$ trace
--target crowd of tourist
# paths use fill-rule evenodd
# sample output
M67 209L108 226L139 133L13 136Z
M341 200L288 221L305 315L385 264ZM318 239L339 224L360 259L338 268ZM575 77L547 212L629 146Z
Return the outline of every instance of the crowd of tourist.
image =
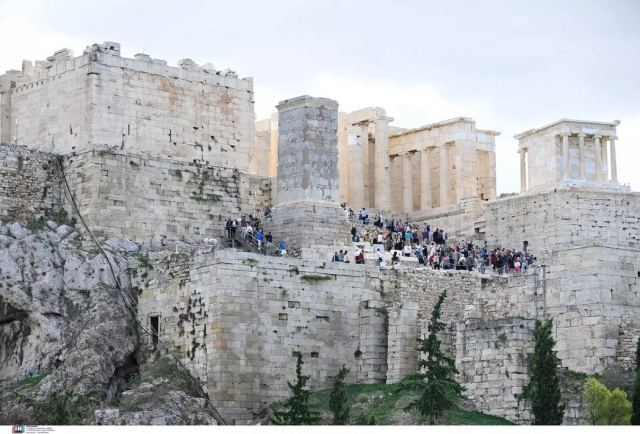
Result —
M360 225L353 224L351 231L351 238L354 243L369 243L375 260L381 266L387 265L385 252L391 253L390 261L392 266L399 262L401 257L416 258L419 265L436 269L478 271L483 274L488 270L501 274L523 272L537 260L530 254L515 249L497 248L489 248L486 242L478 243L471 241L450 239L446 231L442 228L432 229L429 224L412 224L402 219L383 219L383 215L377 214L371 220L365 208L357 212L345 208L345 216L352 222L358 221ZM264 252L267 245L282 255L287 255L286 240L281 240L275 245L270 231L264 232L263 222L271 218L271 209L266 207L262 218L253 215L243 216L238 219L228 218L225 224L227 238L235 240L239 237L256 246L258 250ZM336 251L331 259L334 262L353 262L357 264L365 264L365 251L358 247L351 258L347 250Z
M225 228L227 239L235 239L239 236L248 243L255 244L259 252L263 252L266 246L276 247L273 241L273 237L270 231L265 232L263 226L262 221L259 217L251 215L246 216L242 215L239 220L230 218L225 222ZM286 240L280 240L276 246L281 255L287 255ZM264 211L264 220L271 219L271 210L267 206Z
M530 254L515 249L497 248L489 249L486 242L480 244L470 241L449 239L448 235L443 228L432 229L429 224L418 225L409 223L401 219L383 219L380 213L376 215L372 224L364 207L356 216L364 229L359 231L355 224L351 230L352 242L370 243L380 265L386 265L382 251L391 252L391 263L394 264L400 261L400 256L417 258L419 265L437 269L476 270L483 273L488 269L500 274L524 272L537 259ZM346 252L339 251L334 254L332 261L348 261ZM356 253L356 263L364 263L364 253L360 248ZM346 211L350 220L354 220L355 213L350 209Z

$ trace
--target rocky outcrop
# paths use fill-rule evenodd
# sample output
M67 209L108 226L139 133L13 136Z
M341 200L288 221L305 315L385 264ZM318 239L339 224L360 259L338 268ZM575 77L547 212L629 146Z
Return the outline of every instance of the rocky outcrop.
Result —
M23 405L26 401L43 399L49 395L71 389L81 395L96 391L106 392L106 396L113 392L115 374L129 363L136 348L138 339L132 316L126 308L105 260L99 253L79 249L79 234L71 226L50 224L39 230L32 231L16 223L0 227L0 384L4 408L0 416L0 423L39 422L29 419L32 415ZM130 288L126 258L107 253L124 289ZM32 378L40 378L37 384L33 384ZM24 383L33 387L22 387Z

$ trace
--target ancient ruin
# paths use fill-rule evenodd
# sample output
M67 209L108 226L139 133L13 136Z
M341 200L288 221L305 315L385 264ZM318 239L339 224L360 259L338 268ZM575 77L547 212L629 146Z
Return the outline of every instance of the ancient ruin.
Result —
M141 364L162 344L178 355L227 424L254 424L268 405L287 396L286 382L294 372L295 351L303 352L313 388L328 388L341 365L350 367L349 383L398 382L417 369L416 337L426 334L426 321L442 289L449 293L443 316L448 325L443 341L455 360L468 398L481 411L521 423L531 422L531 412L521 395L529 379L526 357L532 350L535 319L553 319L558 356L565 371L589 374L631 369L640 328L640 194L617 182L615 139L617 122L560 121L517 135L522 183L520 194L496 199L495 131L477 129L472 119L460 117L409 129L395 127L384 109L375 106L346 114L338 111L339 100L301 96L280 102L272 118L254 123L252 80L183 58L175 68L144 53L124 59L116 42L91 45L77 58L68 49L0 76L0 332L7 337L0 346L0 383L52 372L43 384L52 391L76 384L95 387L75 378L73 362L103 360L100 387L117 391L114 380L136 357ZM523 273L494 274L463 270L437 270L420 266L414 256L380 266L371 244L352 241L350 230L361 223L349 221L341 205L446 230L449 238L517 248L537 256L537 261ZM111 303L114 336L102 344L89 328L61 326L82 302L83 310ZM226 239L225 221L249 214L263 217L264 228L273 234L273 243L258 251L249 239ZM584 416L580 394L566 394L565 424L578 424ZM146 419L103 409L96 412L96 423L151 423ZM331 262L333 251L364 249L365 264ZM138 324L127 328L127 310L119 304L117 288L130 292ZM78 333L97 346L82 354L69 345ZM51 356L35 360L29 355L43 345ZM76 228L60 223L60 214L76 218ZM286 240L287 255L280 255L276 244ZM141 340L136 344L131 333L136 327ZM73 296L56 303L65 291ZM129 338L120 346L117 333ZM200 423L216 423L203 415Z

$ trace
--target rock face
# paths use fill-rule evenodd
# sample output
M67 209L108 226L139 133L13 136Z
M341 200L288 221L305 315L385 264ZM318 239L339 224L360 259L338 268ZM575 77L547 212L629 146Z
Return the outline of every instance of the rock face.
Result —
M37 422L28 418L30 413L12 400L17 394L8 394L8 384L47 374L36 386L29 388L28 395L36 400L70 388L79 394L101 391L112 392L117 371L129 363L136 348L138 339L132 318L116 288L103 256L78 249L70 236L76 230L66 225L63 233L47 230L32 232L14 222L9 228L0 228L0 382L3 406L7 405L0 414L0 423ZM124 288L130 288L126 259L112 255L111 260Z
M205 398L195 398L180 390L172 390L175 384L171 384L168 378L151 379L123 392L118 403L118 408L107 408L95 411L95 424L100 425L217 425L215 418L207 411Z

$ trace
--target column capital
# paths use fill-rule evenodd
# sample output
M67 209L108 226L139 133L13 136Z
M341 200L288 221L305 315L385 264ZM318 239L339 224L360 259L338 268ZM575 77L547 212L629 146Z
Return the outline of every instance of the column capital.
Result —
M586 134L584 133L580 133L576 135L580 138L585 138L586 136Z
M601 139L602 137L603 136L599 134L595 134L593 137L596 139Z
M516 151L519 153L524 153L528 152L528 148L526 147L521 147Z

